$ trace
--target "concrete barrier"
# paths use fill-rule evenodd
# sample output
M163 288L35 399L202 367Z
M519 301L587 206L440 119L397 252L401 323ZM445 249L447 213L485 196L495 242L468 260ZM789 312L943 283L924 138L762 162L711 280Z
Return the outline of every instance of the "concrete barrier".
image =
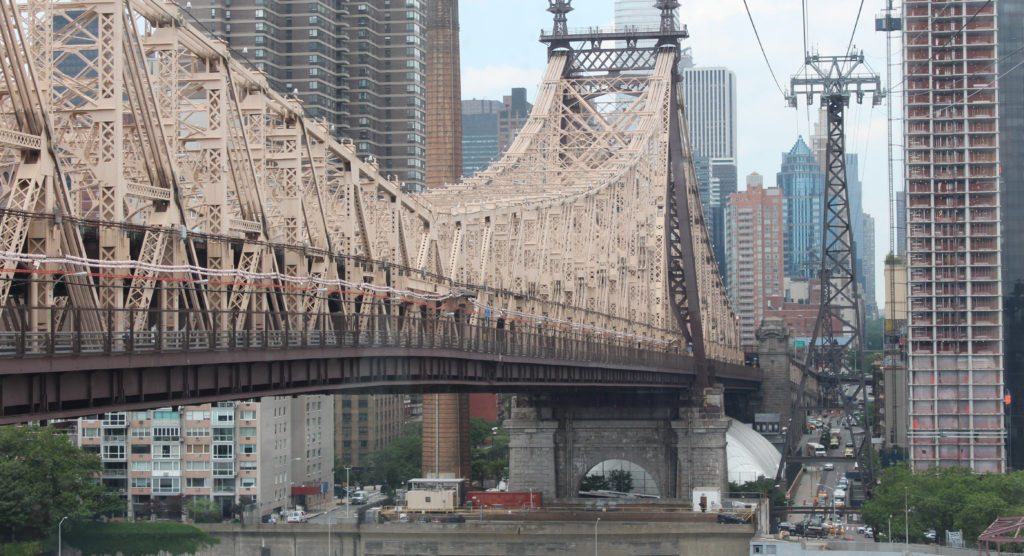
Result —
M731 556L747 554L754 529L752 525L731 525L712 523L619 523L608 520L608 516L601 516L603 521L593 523L473 522L458 524L404 524L392 523L376 525L339 524L331 527L328 546L328 526L309 524L282 524L246 528L230 525L206 525L201 527L220 540L219 544L201 552L197 556L399 556L426 554L441 556L476 556L510 554L593 555L596 530L598 553L604 556L631 556L637 554L656 556Z

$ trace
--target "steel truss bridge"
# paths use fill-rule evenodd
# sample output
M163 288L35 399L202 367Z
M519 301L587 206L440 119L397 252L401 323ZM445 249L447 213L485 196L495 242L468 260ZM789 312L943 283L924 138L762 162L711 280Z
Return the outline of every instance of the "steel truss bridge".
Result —
M300 102L273 91L265 78L191 23L175 4L161 0L1 1L0 167L0 423L76 415L115 409L357 388L408 389L699 388L716 382L747 389L760 383L760 371L744 366L735 318L729 307L703 221L677 81L678 46L687 33L671 24L673 2L662 2L670 20L659 29L570 35L563 22L542 39L550 45L548 67L529 121L502 159L473 179L422 194L409 194L322 122L306 117Z

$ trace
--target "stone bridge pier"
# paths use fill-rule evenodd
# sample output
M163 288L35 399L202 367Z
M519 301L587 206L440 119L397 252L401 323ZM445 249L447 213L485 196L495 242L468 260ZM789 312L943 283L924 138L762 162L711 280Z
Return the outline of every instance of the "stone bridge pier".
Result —
M726 431L729 423L723 412L723 395L721 389L707 389L704 407L695 408L676 394L654 393L612 393L564 396L552 394L518 399L511 418L504 423L510 434L510 490L542 492L545 498L567 499L577 497L583 478L597 466L610 462L612 467L628 461L637 474L636 466L646 471L648 492L652 482L659 497L690 500L693 488L717 488L725 492L727 485ZM634 474L634 492L638 492L638 477Z

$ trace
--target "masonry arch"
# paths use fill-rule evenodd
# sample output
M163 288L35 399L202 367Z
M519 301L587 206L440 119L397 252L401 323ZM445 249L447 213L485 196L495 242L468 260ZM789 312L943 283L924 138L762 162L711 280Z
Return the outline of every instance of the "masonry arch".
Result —
M591 486L595 490L607 490L618 491L616 477L624 474L628 476L631 487L628 492L635 494L661 497L662 493L657 480L653 474L640 464L624 459L606 459L595 464L585 473L580 478L578 484L578 491L588 490ZM597 488L600 481L595 479L602 476L605 488Z

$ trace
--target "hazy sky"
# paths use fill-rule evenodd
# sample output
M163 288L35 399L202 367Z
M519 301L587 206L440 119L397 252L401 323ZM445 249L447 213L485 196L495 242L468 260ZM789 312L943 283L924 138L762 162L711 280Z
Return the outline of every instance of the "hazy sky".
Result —
M738 83L740 188L746 175L755 171L765 176L765 185L775 185L783 151L788 151L799 135L809 136L809 124L816 121L817 104L809 114L802 98L798 109L788 108L774 83L761 54L741 0L682 0L680 20L687 25L691 36L683 45L692 48L695 64L702 66L723 66L735 71ZM551 27L546 0L460 0L463 98L499 99L513 87L527 87L531 101L541 79L546 61L545 47L536 41L542 28ZM867 100L861 107L853 103L847 113L847 151L860 154L860 172L864 186L863 207L876 218L876 296L880 304L884 297L882 262L889 249L888 191L885 104L874 108ZM802 67L803 40L800 0L747 0L777 79L783 89L788 89L790 77ZM860 0L808 0L808 49L830 55L843 53L850 39ZM885 6L881 0L865 0L853 44L864 51L868 65L881 75L885 87L886 54L884 33L874 32L874 17ZM614 0L574 0L575 10L569 14L569 28L614 23ZM894 59L898 60L899 40L893 40ZM900 127L894 128L899 159ZM901 166L894 169L896 184L900 184ZM893 69L895 84L900 81L898 66ZM898 103L893 112L899 114Z

